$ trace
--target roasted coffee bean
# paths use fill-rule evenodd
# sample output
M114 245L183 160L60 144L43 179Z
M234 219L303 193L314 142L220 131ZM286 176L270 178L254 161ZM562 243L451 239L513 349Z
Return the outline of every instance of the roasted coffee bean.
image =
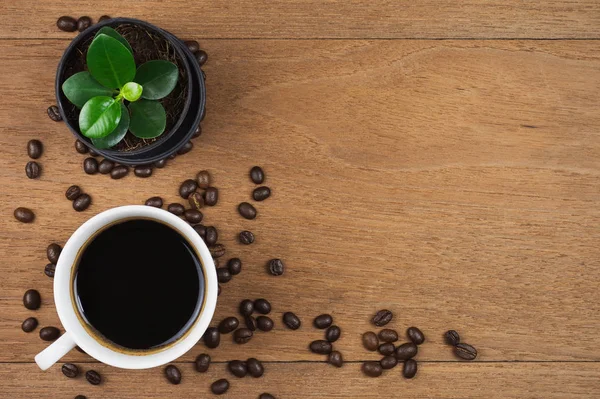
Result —
M75 143L75 148L77 152L81 154L85 154L89 152L89 148L81 141L80 140L76 140Z
M392 312L384 309L385 310L381 310L376 313L372 320L373 324L379 327L385 326L387 324L392 320L393 316Z
M284 268L285 270L284 264L281 259L273 259L268 262L268 269L271 275L276 276L281 276L284 272Z
M235 376L239 378L242 378L246 376L248 371L247 368L246 363L242 361L238 360L233 360L228 363L228 368L231 373Z
M283 321L286 326L290 329L295 330L299 329L301 326L301 321L294 313L290 312L287 312L283 314Z
M159 208L162 208L163 204L163 199L160 197L156 196L150 198L145 201L145 205L148 206Z
M424 334L421 331L421 330L416 327L411 327L407 329L407 335L412 342L417 345L421 345L425 340Z
M270 197L271 193L270 187L262 186L255 189L254 190L252 195L254 200L257 201L262 201Z
M98 171L98 166L99 168L98 162L95 158L91 157L89 157L84 160L83 165L84 172L91 175L96 174Z
M79 186L75 185L71 185L67 190L65 194L66 198L72 201L76 199L82 192Z
M94 370L88 370L85 375L86 379L90 384L95 385L99 385L102 381L101 375L97 372Z
M258 316L256 319L256 325L258 329L262 331L267 332L272 330L274 326L274 323L272 319L267 316Z
M25 293L23 297L23 303L25 307L26 308L30 310L36 310L40 308L41 304L41 298L40 294L37 290L33 289L28 289Z
M47 341L53 341L57 339L60 335L60 331L58 328L54 327L44 327L40 329L39 335L42 340Z
M222 320L218 328L220 333L223 334L227 334L237 329L239 325L239 320L235 317L231 316L233 317L228 317Z
M80 212L86 210L90 205L92 201L91 197L87 194L84 193L79 196L73 201L72 205L74 210L78 212Z
M202 127L199 125L194 132L192 136L192 139L194 139L198 137L202 134Z
M153 164L155 168L157 168L161 169L165 167L167 163L167 159L166 158L157 161Z
M242 267L242 263L240 259L238 258L233 258L228 261L228 262L227 266L232 276L233 275L238 275L241 271Z
M191 224L197 224L201 222L203 218L203 214L199 211L195 209L188 209L184 211L184 216L187 221Z
M472 346L468 344L464 343L458 343L454 348L454 354L458 357L465 360L474 360L477 356L477 350Z
M52 243L47 247L46 251L47 259L52 263L57 264L58 262L59 257L61 253L62 249L60 245L56 243Z
M66 363L62 365L61 370L64 375L69 378L76 378L79 374L79 368L74 364L70 363Z
M250 173L250 177L252 181L256 184L262 184L264 180L264 172L262 168L258 166L255 166L251 168Z
M321 329L325 329L329 327L332 324L333 320L332 316L328 314L323 314L318 316L314 319L313 324L316 328Z
M271 310L271 304L267 300L263 298L259 298L254 301L254 310L259 313L262 314L269 314Z
M191 141L187 141L177 152L177 155L183 155L189 152L193 149L193 144Z
M199 65L202 66L207 62L208 58L208 54L203 50L199 50L195 52L194 55Z
M448 345L455 346L459 344L460 342L460 337L457 331L453 330L448 330L444 335L445 340Z
M217 243L218 239L218 232L215 227L211 226L207 226L206 229L204 242L205 240L206 245L210 247L215 245Z
M201 224L196 224L198 225L194 225L193 228L203 240L205 240L206 234L206 228L205 226Z
M50 263L46 265L44 271L45 275L51 278L53 278L55 274L56 265L52 263Z
M331 353L332 349L332 344L329 342L325 340L316 340L312 342L311 342L309 346L310 350L314 353L319 354L327 354Z
M239 242L245 245L248 245L252 244L255 240L254 234L250 231L245 230L239 233Z
M338 326L334 325L332 325L326 330L325 337L328 341L333 343L334 342L338 340L341 335L341 330Z
M104 159L99 163L98 168L98 172L102 174L109 174L113 169L115 165L116 164L112 161L108 159Z
M211 384L211 392L216 395L220 395L225 393L228 391L229 387L229 383L227 379L219 379Z
M208 327L203 336L203 338L205 345L209 348L215 348L219 346L220 342L220 333L217 327Z
M77 21L77 29L80 33L81 32L88 28L92 25L92 21L90 17L86 16L81 16Z
M225 246L222 244L215 244L215 245L209 248L211 255L214 258L218 258L224 255L226 251Z
M35 217L35 215L33 211L27 208L23 207L19 207L15 209L14 214L15 219L23 223L30 223L34 221Z
M199 50L199 43L195 40L186 40L188 41L184 41L184 43L190 52L194 53L195 52Z
M167 210L171 213L175 215L180 216L185 212L185 210L184 206L178 203L172 203L167 206Z
M98 23L106 21L111 19L111 17L107 15L103 15L99 18Z
M261 393L263 394L259 395L258 399L277 399L274 396L268 393Z
M417 362L413 359L409 359L404 362L403 369L403 374L404 378L410 379L414 377L416 375L417 371Z
M196 371L200 372L201 373L207 372L210 366L211 359L210 355L206 354L201 354L196 357L195 363Z
M25 319L22 324L22 330L27 333L31 332L37 328L38 324L38 320L34 317L30 317L26 319Z
M244 319L245 323L247 328L253 332L256 331L256 322L253 316L245 316Z
M380 361L380 366L381 364L382 369L386 370L387 369L391 369L395 367L397 365L398 361L395 356L389 355L388 356L384 356Z
M394 354L396 348L395 348L394 344L386 342L381 344L380 344L378 348L379 353L385 356L386 356Z
M394 342L398 341L398 334L395 330L389 329L384 329L379 332L378 336L381 341L386 342Z
M168 381L172 384L176 385L180 384L181 380L181 373L179 369L174 365L168 365L165 369L165 375Z
M414 343L410 342L412 343L404 343L400 345L396 348L395 355L398 360L407 360L412 358L417 355L418 351L418 347Z
M240 328L235 331L233 335L234 337L234 341L238 344L244 344L248 342L249 342L253 335L253 333L250 329L246 328Z
M251 220L256 218L257 212L255 208L250 204L246 202L243 202L239 204L238 209L239 214L246 219L247 219Z
M69 16L62 16L58 19L56 24L59 29L66 32L74 32L77 28L77 21L73 18Z
M261 377L264 373L264 368L262 362L254 358L249 358L246 362L248 372L252 377L257 378Z
M189 179L187 179L181 184L179 189L179 193L182 198L187 199L190 195L191 194L197 190L198 186L195 180Z
M205 170L201 170L196 176L196 181L198 185L198 187L202 189L206 189L210 186L211 182L211 177L209 172Z
M188 200L190 205L192 209L199 210L203 208L204 206L204 199L201 193L197 192L194 192L189 195Z
M49 117L49 118L56 122L62 121L62 117L58 108L56 105L53 105L49 107L48 106L47 113Z
M338 351L333 351L329 354L328 358L328 362L338 368L342 367L343 365L343 359L342 354Z
M30 179L34 179L38 178L41 174L41 168L39 164L37 162L33 161L29 161L26 165L25 169L26 173L26 176Z
M232 277L227 267L222 267L216 269L218 281L223 284L228 282L231 281Z
M214 187L207 187L204 193L204 197L205 205L210 206L214 206L217 204L218 200L218 189Z
M254 303L253 301L249 299L244 299L246 300L241 301L239 307L239 311L242 316L246 316L252 314L254 310Z
M118 165L120 166L115 166L110 173L112 179L120 179L128 175L129 173L129 167L128 167L124 165Z
M29 157L33 159L37 159L40 158L43 152L43 145L41 141L34 139L33 140L29 140L27 144L27 152Z
M382 375L383 370L379 362L373 361L366 361L368 362L364 362L361 368L363 373L368 376L371 377L378 377Z
M362 339L363 345L367 350L371 351L375 351L378 349L379 345L379 341L377 335L373 332L367 332L362 335Z

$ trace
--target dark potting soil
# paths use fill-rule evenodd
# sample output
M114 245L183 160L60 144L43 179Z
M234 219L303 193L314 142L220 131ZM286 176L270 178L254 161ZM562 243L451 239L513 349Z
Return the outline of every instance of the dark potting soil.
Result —
M165 132L159 137L152 139L140 139L128 132L122 141L110 149L126 152L144 147L164 138L179 119L187 98L187 87L188 79L182 59L179 57L171 43L162 37L140 26L129 24L123 24L113 28L128 41L132 48L136 66L152 60L167 60L177 65L179 69L179 77L176 87L168 96L160 100L166 111L166 125ZM93 36L78 46L67 61L65 71L63 76L65 80L76 73L87 70L86 61L87 51L93 39ZM64 108L68 119L74 126L78 126L78 121L80 110L75 106L67 101L68 106Z

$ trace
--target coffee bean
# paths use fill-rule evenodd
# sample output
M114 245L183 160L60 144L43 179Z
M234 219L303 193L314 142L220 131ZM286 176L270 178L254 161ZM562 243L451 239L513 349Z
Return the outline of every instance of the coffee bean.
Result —
M379 362L371 361L366 361L368 362L364 362L361 368L363 373L368 376L371 377L378 377L382 375L383 370Z
M77 21L77 29L80 33L81 32L88 28L92 25L92 21L90 17L86 16L81 16Z
M216 269L218 281L223 284L228 282L231 281L232 277L231 273L229 272L228 268L224 267L222 267Z
M84 193L77 197L73 202L73 208L75 211L80 212L86 210L90 205L92 201L91 197L87 194Z
M205 242L207 246L211 247L215 245L217 243L218 239L218 232L215 227L211 226L207 226L209 227L206 227L205 238Z
M192 209L199 210L204 207L204 199L201 193L197 192L194 192L189 195L188 200L190 205Z
M172 203L167 206L168 213L169 212L175 215L180 216L185 212L185 210L184 206L178 203Z
M234 337L234 341L238 344L244 344L248 342L249 342L253 335L253 333L250 329L246 328L240 328L235 331L233 335Z
M214 187L207 187L204 193L204 197L205 205L210 206L214 206L217 204L218 200L218 189Z
M72 201L76 199L82 192L79 186L75 185L72 185L67 189L65 194L66 198Z
M163 204L163 199L160 197L156 196L150 198L145 201L145 205L148 206L159 208L162 208Z
M268 393L262 393L262 394L258 396L260 397L257 399L277 399L274 396Z
M124 165L118 165L120 166L115 166L110 173L112 179L120 179L128 175L129 173L129 167L128 167Z
M253 313L254 309L254 305L253 301L249 299L242 300L239 306L239 311L242 316L250 315Z
M248 372L246 363L242 361L238 360L233 360L228 363L228 368L231 373L235 376L239 378L242 378L246 376Z
M233 275L238 275L241 271L242 267L242 263L240 259L238 258L233 258L228 261L228 262L227 266L232 276Z
M35 218L35 214L30 209L22 207L19 207L15 209L14 214L15 219L23 223L29 223L33 222Z
M367 332L362 335L362 339L363 345L367 350L371 351L375 351L378 349L379 345L379 341L377 335L373 332Z
M77 28L77 22L74 18L67 16L61 16L57 21L57 27L61 30L67 32L74 32Z
M218 328L220 333L223 334L227 334L237 329L239 325L239 320L235 317L231 316L233 317L228 317L222 320Z
M97 372L94 370L88 370L85 375L86 379L89 383L93 385L97 385L101 384L102 380L101 375Z
M37 290L33 289L28 289L25 293L23 297L23 303L25 307L26 308L30 310L36 310L40 308L41 304L41 298L40 294Z
M283 321L286 326L290 329L295 330L299 329L301 326L301 321L294 313L290 312L287 312L283 314Z
M192 139L194 139L198 137L202 134L202 127L199 125L194 132L192 136Z
M454 354L458 357L465 360L474 360L477 356L477 350L472 346L468 344L464 343L458 343L454 348Z
M246 202L241 202L238 207L238 211L243 218L251 220L256 218L257 212L255 208L250 204Z
M27 152L29 157L33 159L37 159L40 158L43 152L43 145L41 141L34 139L33 140L29 140L27 144Z
M44 271L45 275L51 278L53 278L55 274L56 265L51 263L50 263L46 265Z
M199 50L199 43L195 40L187 40L189 41L184 41L185 46L187 47L189 51L193 53Z
M202 66L207 62L208 58L208 54L203 50L199 50L195 52L194 55L199 65Z
M398 361L395 356L389 355L388 356L384 356L380 361L381 368L385 370L394 368L397 365Z
M61 370L64 375L69 378L76 378L79 374L79 369L75 364L69 363L65 363L64 365L63 363Z
M262 362L254 358L249 358L246 362L248 372L252 377L257 378L261 377L264 373L264 368Z
M256 319L256 325L258 329L262 331L267 332L272 330L274 326L274 323L272 319L267 316L258 316Z
M211 384L211 392L216 395L220 395L225 393L228 391L229 387L229 383L227 379L219 379Z
M26 176L30 179L34 179L38 178L41 174L41 168L39 164L37 162L33 161L29 161L26 165L25 169L26 173Z
M245 230L239 233L239 242L245 245L249 245L252 244L255 240L254 234L249 231Z
M42 340L47 341L53 341L57 339L60 335L60 331L58 328L54 327L44 327L40 329L39 335Z
M30 317L26 319L25 319L22 324L22 330L27 333L31 332L37 328L38 324L38 320L34 317Z
M407 335L412 342L417 345L421 345L425 340L424 334L421 331L421 330L416 327L411 327L407 329Z
M249 330L253 332L256 331L256 322L253 316L245 316L244 319L246 326Z
M338 326L334 325L332 326L331 326L326 330L325 337L328 341L333 343L334 342L338 340L341 335L341 330Z
M174 365L169 365L165 368L164 372L167 379L170 383L176 385L180 384L181 380L181 373L179 369Z
M94 150L90 148L89 152L90 156L95 157L99 156L99 153Z
M104 159L99 163L98 168L98 172L102 174L109 174L113 169L115 165L116 164L112 161L108 159Z
M379 327L385 326L387 324L392 320L393 316L392 312L384 309L385 310L381 310L376 313L372 320L373 324L374 324Z
M203 336L203 338L205 345L209 348L215 348L219 346L220 342L220 333L218 329L214 327L208 327Z
M444 335L445 340L448 345L455 346L459 344L460 342L460 337L457 331L453 330L448 330Z
M61 246L56 243L52 243L47 247L46 251L47 259L52 263L57 264L59 259L60 254L62 250Z
M252 181L256 184L262 184L264 180L264 172L262 168L258 166L255 166L251 168L250 173L250 177Z
M410 379L414 377L416 375L417 371L417 362L413 359L409 359L404 362L403 369L403 374L404 378Z
M136 166L134 169L134 174L138 177L142 178L146 178L151 176L153 172L153 170L152 166L151 166L145 165L147 166Z
M187 179L181 184L179 189L179 193L182 198L187 199L190 195L191 194L196 191L198 186L197 185L196 181L191 179Z
M193 149L193 144L191 141L187 141L177 152L177 155L183 155L189 152Z
M332 344L329 342L325 340L316 340L312 342L311 342L309 346L310 350L314 353L319 354L327 354L331 353L332 349Z
M381 344L380 344L378 348L379 353L385 356L392 355L395 351L396 348L395 348L394 344L386 342Z
M73 399L87 399L87 397L83 395L78 395Z
M262 298L261 298L254 301L254 307L255 311L261 314L269 314L271 311L271 304L266 299Z
M83 165L84 172L91 175L96 174L98 171L98 166L99 168L98 162L95 158L91 157L89 157L84 160Z
M49 107L48 106L47 113L49 117L49 118L56 122L62 121L62 117L58 108L56 105L53 105Z
M167 159L166 158L157 161L153 164L155 168L157 168L161 169L165 167L167 163Z
M257 201L262 201L270 197L271 193L270 187L262 186L255 189L254 190L252 195L254 200Z
M210 365L211 359L210 355L206 354L201 354L196 357L195 363L196 371L203 373L208 371Z
M75 143L75 148L77 152L81 154L85 154L89 152L89 148L81 141L80 140L76 140Z
M284 272L285 266L284 268L284 263L279 259L273 259L268 262L268 269L271 275L276 276L281 276Z
M323 314L318 316L314 319L313 324L316 328L321 329L325 329L329 327L332 324L333 320L332 316L328 314Z
M199 211L195 209L188 209L184 211L184 216L187 221L191 224L197 224L201 222L203 218L203 214Z
M198 185L198 187L202 189L206 189L210 187L211 181L212 180L209 172L205 170L201 170L196 176L196 181Z
M398 341L398 334L395 330L391 329L384 329L379 332L378 336L381 341L386 342L394 342Z
M225 246L222 244L215 244L215 245L209 248L211 255L214 258L218 258L224 255L226 251Z
M103 15L99 18L98 23L106 21L111 19L111 17L107 15Z
M415 344L411 342L412 343L404 343L398 346L396 349L395 355L398 360L407 360L412 358L417 355L418 351L418 348Z
M329 354L328 358L328 362L338 368L342 367L343 365L343 359L342 354L338 351L333 351Z
M205 226L201 224L197 224L197 225L192 226L193 228L203 240L205 240L206 234L206 228Z

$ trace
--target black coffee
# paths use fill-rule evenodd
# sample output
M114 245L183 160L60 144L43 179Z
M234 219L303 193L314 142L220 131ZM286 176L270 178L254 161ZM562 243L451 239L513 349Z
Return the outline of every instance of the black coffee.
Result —
M190 245L178 232L158 222L146 220L131 220L109 227L96 236L83 252L76 271L75 286L80 311L90 326L106 339L120 346L133 349L148 349L167 344L176 340L183 335L198 316L204 293L203 275L200 261Z

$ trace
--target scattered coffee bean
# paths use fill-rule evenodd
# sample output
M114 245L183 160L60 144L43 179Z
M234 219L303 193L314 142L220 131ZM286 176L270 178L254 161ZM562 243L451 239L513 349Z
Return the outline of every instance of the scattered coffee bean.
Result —
M342 367L343 365L343 359L342 354L338 351L333 351L329 354L328 358L328 362L338 368Z
M189 41L184 41L184 43L189 50L189 51L193 53L199 50L199 43L195 40L187 40Z
M66 198L72 201L76 199L82 192L79 186L75 185L72 185L67 189L65 194Z
M264 172L261 167L257 166L255 166L251 168L250 173L250 177L252 181L256 184L262 184L264 180Z
M392 312L384 309L385 310L381 310L376 313L372 320L373 324L379 327L385 326L387 324L392 320L393 316Z
M54 278L55 273L56 265L52 263L48 263L45 267L44 271L45 275L51 278Z
M111 19L111 17L107 15L103 15L99 18L98 23L106 21Z
M39 335L42 340L47 341L53 341L57 339L60 335L60 331L58 328L54 327L44 327L40 329Z
M167 206L167 210L171 213L175 215L180 216L184 214L185 210L184 206L178 203L172 203Z
M159 208L162 208L163 204L163 199L160 197L156 196L150 198L145 201L145 205L148 206Z
M206 63L208 58L208 54L203 50L199 50L195 52L194 55L199 65L202 66Z
M28 141L27 146L27 152L29 157L33 159L37 159L40 158L43 152L43 145L41 141L39 140L33 139Z
M207 226L209 227L206 227L205 235L205 239L204 239L207 246L211 247L215 245L217 243L218 239L218 232L215 227L211 226Z
M395 357L396 355L397 360L407 360L412 358L417 355L418 351L418 348L415 344L411 342L412 343L404 343L400 345L396 348Z
M251 299L246 299L242 301L241 302L239 306L239 311L242 316L246 316L252 314L254 310L254 303Z
M195 181L191 179L187 179L181 184L179 189L179 193L182 198L187 199L190 195L191 194L196 191L198 187L196 181Z
M210 355L206 354L201 354L196 357L195 363L196 371L203 373L208 371L210 365L211 359Z
M380 344L378 348L379 353L385 356L391 355L394 354L396 348L395 348L394 344L387 342Z
M270 197L271 193L270 187L262 186L255 189L254 190L252 195L254 200L257 201L262 201Z
M327 354L331 353L332 349L332 344L329 342L325 340L316 340L312 342L311 342L309 346L310 350L314 353L319 354Z
M197 225L192 226L193 228L203 240L205 240L206 234L206 228L205 226L201 224L197 224Z
M69 363L65 363L64 365L63 363L61 370L64 375L69 378L76 378L79 374L79 369L75 364Z
M153 164L155 168L157 168L161 169L165 167L167 162L167 158L156 161L154 164Z
M75 211L80 212L86 210L90 205L92 201L91 197L87 194L84 193L77 197L73 202L73 208Z
M204 206L204 199L202 194L198 192L194 192L189 195L188 200L190 205L192 209L199 210L203 208Z
M388 356L384 356L380 361L381 368L385 370L394 368L397 365L398 361L395 356L389 355Z
M421 330L416 327L411 327L407 329L407 335L412 342L417 345L421 345L425 340L424 334L423 334Z
M202 129L200 125L199 125L194 132L192 136L192 139L194 139L198 137L202 134Z
M92 25L92 21L90 17L86 16L81 16L77 21L77 29L80 33L81 32L88 28Z
M218 281L223 284L228 282L231 281L232 277L227 267L222 267L216 269Z
M250 329L246 328L238 328L234 333L234 341L238 344L244 344L248 342L249 342L253 335L253 333Z
M273 259L268 262L268 269L271 275L276 276L281 276L284 272L284 268L285 270L284 264L281 259Z
M129 173L129 167L128 167L124 165L118 165L120 166L115 166L110 173L112 179L120 179L128 175Z
M30 317L26 319L25 319L22 324L22 330L27 333L31 332L37 328L38 324L38 320L34 317Z
M89 148L81 141L80 140L76 140L75 143L75 148L77 152L81 154L85 154L89 152Z
M203 338L205 345L209 348L215 348L219 346L220 342L220 333L218 329L214 327L208 327L206 331L203 336Z
M245 316L244 319L246 326L249 330L253 332L256 331L256 322L253 316Z
M252 377L257 378L261 377L264 373L264 368L262 362L254 358L249 358L246 362L248 372Z
M67 16L61 16L57 21L56 26L61 30L67 32L74 32L77 28L77 22L74 18Z
M231 373L235 376L239 378L242 378L246 376L248 371L247 368L246 363L242 361L238 360L233 360L228 363L228 368Z
M368 361L363 363L362 368L362 372L366 375L370 377L378 377L382 375L383 370L379 362L373 361Z
M168 381L172 384L176 385L180 384L181 380L181 373L179 369L174 365L168 365L165 369L165 375Z
M96 174L98 171L98 166L99 168L98 162L95 158L91 157L89 157L84 160L83 165L84 172L91 175Z
M115 165L116 164L112 161L108 159L104 159L99 163L98 168L98 172L102 174L109 174L113 169Z
M274 323L272 319L267 316L258 316L256 319L256 325L258 329L262 331L267 332L272 330L274 326Z
M389 329L384 329L379 332L378 336L381 341L386 342L395 342L399 340L398 334L395 330Z
M46 252L47 258L49 262L56 264L58 263L59 257L61 253L62 249L60 245L56 243L52 243L47 247Z
M228 391L229 387L229 383L227 379L219 379L211 384L211 392L216 395L220 395L225 393Z
M195 209L188 209L184 211L184 216L187 221L191 224L197 224L201 222L203 218L203 214L199 211Z
M379 341L377 335L373 332L367 332L363 334L362 339L363 345L367 350L371 351L375 351L378 349L379 345Z
M37 290L33 289L28 289L25 293L23 297L23 303L25 307L26 308L30 310L36 310L40 308L41 304L41 298L40 294Z
M34 221L35 217L35 215L32 210L23 207L19 207L15 209L14 214L15 219L23 223L30 223Z
M321 329L325 329L329 327L332 324L333 320L332 316L328 314L323 314L318 316L314 319L313 324L316 328Z
M207 187L204 193L204 197L205 205L210 206L214 206L217 204L218 200L218 189L214 187Z
M53 105L49 107L48 106L47 113L49 117L49 118L56 122L62 121L62 117L58 108L56 105Z
M458 343L454 348L454 354L458 357L465 360L474 360L477 356L477 350L472 346L468 344L464 343Z
M26 165L25 169L26 173L26 176L30 179L34 179L38 178L41 174L41 168L39 164L37 162L33 161L29 161Z
M86 379L90 384L95 385L99 385L102 381L101 375L97 372L94 370L88 370L85 375Z
M414 377L416 375L417 371L417 362L413 359L409 359L404 362L403 369L403 374L404 378L410 379Z
M250 204L246 202L243 202L239 204L238 209L239 214L246 219L247 219L251 220L256 218L257 212L255 208Z
M294 313L290 312L287 312L283 314L283 321L286 326L290 329L295 330L299 329L301 326L301 321Z
M187 141L177 152L177 155L183 155L189 152L193 149L193 144L191 141Z
M239 325L239 320L235 317L231 316L233 317L228 317L222 320L218 328L220 333L223 334L227 334L237 329Z
M268 393L264 393L260 394L258 399L277 399L274 396Z
M457 331L453 330L448 330L444 335L445 340L448 345L455 346L459 344L460 342L460 337Z
M240 259L238 258L233 258L228 261L228 262L227 266L232 276L233 275L238 275L241 271L242 267L242 263Z
M211 255L214 258L218 258L224 255L226 251L225 248L226 247L222 244L215 244L215 245L209 248Z
M252 244L255 240L254 234L250 231L245 230L239 233L239 242L245 245L248 245Z
M341 335L341 330L338 326L334 325L332 326L331 326L326 330L325 337L328 341L333 343L334 342L338 340Z
M254 301L254 310L259 313L262 314L269 314L271 311L271 305L268 300L267 300L263 298L259 298Z
M211 182L211 178L210 173L206 170L201 170L196 176L196 181L198 185L198 187L202 189L206 189L210 186Z

